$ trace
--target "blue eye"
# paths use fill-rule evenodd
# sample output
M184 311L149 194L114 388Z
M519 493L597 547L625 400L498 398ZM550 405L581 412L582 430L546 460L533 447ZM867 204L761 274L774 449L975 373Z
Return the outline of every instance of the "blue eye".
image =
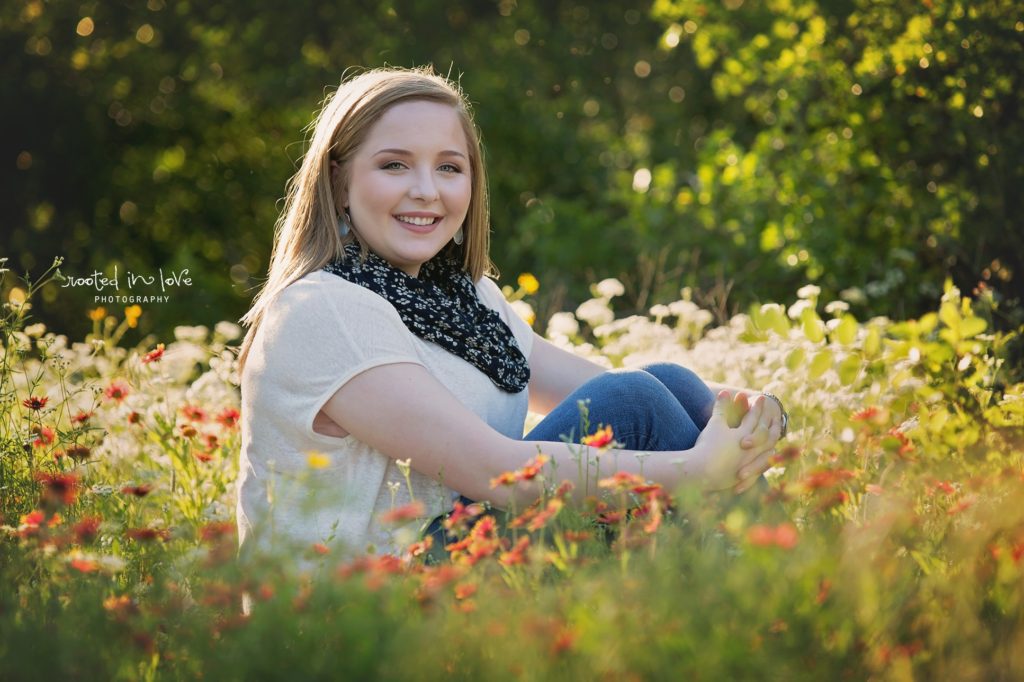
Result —
M462 173L461 168L460 168L454 164L446 163L439 167L439 169L445 172L452 173Z
M391 161L380 167L384 170L402 170L405 166L401 162L397 161Z

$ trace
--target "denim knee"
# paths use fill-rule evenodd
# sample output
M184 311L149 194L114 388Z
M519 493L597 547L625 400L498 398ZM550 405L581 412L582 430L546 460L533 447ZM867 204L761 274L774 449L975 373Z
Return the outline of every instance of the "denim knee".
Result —
M649 373L663 383L687 412L698 427L702 430L706 425L712 413L715 395L696 373L685 367L672 363L663 362L646 365L640 369Z
M666 362L660 362L644 365L639 369L652 375L667 386L674 383L693 385L703 385L703 382L695 372L688 368L674 363Z

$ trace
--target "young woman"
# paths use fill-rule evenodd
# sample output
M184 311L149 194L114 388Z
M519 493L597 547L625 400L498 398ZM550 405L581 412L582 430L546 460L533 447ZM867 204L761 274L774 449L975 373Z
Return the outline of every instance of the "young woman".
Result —
M690 371L670 364L613 372L554 347L517 317L490 278L487 182L480 143L466 100L454 84L426 70L381 69L364 73L344 82L319 113L308 151L291 182L276 233L268 280L243 321L250 326L242 347L242 447L237 516L241 546L269 546L276 537L308 547L316 543L340 543L345 552L400 552L378 516L414 498L425 504L425 519L446 513L459 494L504 508L511 495L536 493L488 485L499 473L517 468L541 451L550 456L560 479L576 477L575 446L563 442L563 435L580 439L578 400L588 399L591 424L609 424L625 449L617 458L618 468L639 473L641 460L629 452L655 452L644 462L643 475L671 489L688 480L710 489L746 489L764 472L785 423L781 403L758 394L748 406L746 391L707 386ZM747 412L738 427L731 428L725 415L731 401ZM548 416L524 438L527 408Z

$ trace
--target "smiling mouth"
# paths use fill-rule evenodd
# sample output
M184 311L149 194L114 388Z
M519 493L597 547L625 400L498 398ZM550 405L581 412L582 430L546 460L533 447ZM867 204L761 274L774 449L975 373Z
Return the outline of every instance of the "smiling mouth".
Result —
M398 221L415 226L423 227L435 224L441 220L441 217L437 216L433 217L422 216L410 216L396 215L394 216Z

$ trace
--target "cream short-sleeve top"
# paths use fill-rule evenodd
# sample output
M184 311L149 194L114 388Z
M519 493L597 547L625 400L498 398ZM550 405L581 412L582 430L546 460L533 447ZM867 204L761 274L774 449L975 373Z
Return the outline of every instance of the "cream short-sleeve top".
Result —
M343 555L359 554L371 547L380 554L401 552L390 527L379 522L380 514L410 501L409 487L393 459L350 436L336 437L314 432L313 421L326 401L351 378L371 368L392 363L420 363L461 402L495 430L511 438L522 438L528 402L527 389L513 395L503 391L472 364L409 331L392 305L380 295L330 273L316 271L285 287L267 308L254 339L241 379L241 447L237 507L237 520L242 556L251 548L283 547L306 555L318 542ZM485 277L476 284L480 301L497 312L510 327L521 351L528 359L532 345L532 330L510 307L495 282ZM449 510L455 493L438 481L412 470L410 479L416 499L425 503L428 519Z

